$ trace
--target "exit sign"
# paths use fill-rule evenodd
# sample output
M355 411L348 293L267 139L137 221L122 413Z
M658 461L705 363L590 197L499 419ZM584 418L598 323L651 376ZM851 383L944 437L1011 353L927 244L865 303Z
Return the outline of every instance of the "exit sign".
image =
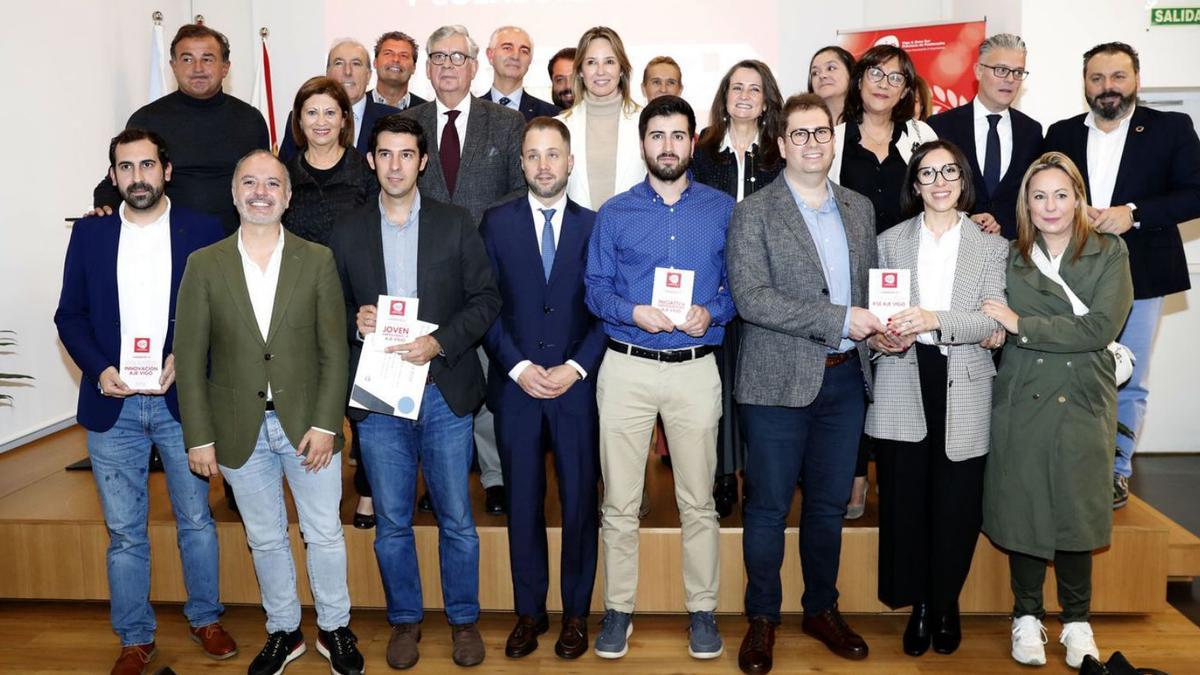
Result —
M1200 7L1176 7L1172 8L1155 8L1151 10L1151 26L1167 26L1186 25L1195 26L1200 25Z

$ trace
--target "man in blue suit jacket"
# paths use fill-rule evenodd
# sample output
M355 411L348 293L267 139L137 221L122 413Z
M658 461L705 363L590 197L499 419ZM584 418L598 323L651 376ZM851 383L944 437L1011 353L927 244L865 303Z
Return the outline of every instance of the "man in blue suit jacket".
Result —
M494 72L492 88L480 98L508 107L521 113L527 121L539 116L555 116L562 111L555 105L535 97L523 89L523 81L531 63L532 45L529 35L524 29L514 26L502 26L492 33L486 53Z
M971 217L986 232L1000 234L1011 241L1016 238L1016 199L1024 173L1041 153L1042 127L1036 120L1011 107L1028 73L1025 69L1026 45L1020 37L1012 34L997 34L981 43L974 71L979 84L978 94L972 102L933 116L927 121L940 139L949 140L960 148L968 159L974 181L976 198Z
M140 672L155 653L155 618L149 601L150 549L147 534L148 485L147 470L152 443L159 448L175 517L188 602L183 606L194 638L212 658L234 657L237 646L217 622L223 608L218 599L218 541L209 506L207 481L189 472L175 387L172 348L177 291L189 254L222 238L219 219L175 206L162 194L172 172L165 142L154 132L133 128L121 132L109 145L110 179L124 201L114 214L81 219L74 227L67 253L60 303L54 317L62 343L83 374L76 419L87 431L88 448L110 538L107 565L113 626L123 647L113 672ZM155 385L129 386L121 374L122 346L127 352L148 351L163 368Z
M501 313L483 339L490 360L487 401L493 413L507 497L510 557L518 621L505 646L508 657L522 657L537 649L537 635L548 630L546 599L548 588L548 555L543 507L546 487L544 449L553 448L562 512L561 580L563 625L554 651L562 658L576 658L588 650L586 622L595 578L597 549L598 422L594 381L605 348L603 332L585 305L584 271L595 214L566 198L566 186L572 163L569 130L558 120L541 117L526 126L521 157L529 193L486 211L479 227L504 301Z

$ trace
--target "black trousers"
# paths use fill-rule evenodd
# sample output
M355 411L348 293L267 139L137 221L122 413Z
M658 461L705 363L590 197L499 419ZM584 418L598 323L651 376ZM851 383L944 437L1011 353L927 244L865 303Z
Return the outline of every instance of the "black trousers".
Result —
M927 428L926 438L915 443L876 439L876 456L880 498L879 567L879 600L894 608L926 601L935 615L949 610L957 600L970 568L982 521L982 494L985 456L952 463L945 454L946 427L947 360L935 347L918 344L916 350L923 410Z
M1088 621L1090 616L1092 551L1072 552L1056 550L1054 560L1058 599L1062 609L1060 617L1062 623ZM1043 604L1043 587L1048 561L1021 553L1009 552L1010 582L1014 597L1013 617L1029 615L1042 619L1046 613Z
M746 452L744 440L742 436L738 411L733 396L740 339L741 320L736 317L726 325L723 344L715 350L714 355L721 381L722 395L722 416L718 428L716 476L732 475L744 466Z
M357 464L355 468L354 483L356 492L360 497L371 498L372 494L369 482L368 483L366 464L362 459L358 428L358 422L350 418L349 422L351 430L352 439L351 446L351 456L356 460Z

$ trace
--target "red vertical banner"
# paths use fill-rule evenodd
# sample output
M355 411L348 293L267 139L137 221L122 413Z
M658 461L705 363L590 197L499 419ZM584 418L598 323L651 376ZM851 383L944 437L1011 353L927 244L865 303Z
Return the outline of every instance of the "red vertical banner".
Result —
M986 36L986 20L975 21L874 29L862 31L841 31L841 45L858 58L874 45L887 44L900 47L908 53L917 71L929 84L932 91L932 115L968 103L974 96L978 87L972 68L977 58L978 48Z

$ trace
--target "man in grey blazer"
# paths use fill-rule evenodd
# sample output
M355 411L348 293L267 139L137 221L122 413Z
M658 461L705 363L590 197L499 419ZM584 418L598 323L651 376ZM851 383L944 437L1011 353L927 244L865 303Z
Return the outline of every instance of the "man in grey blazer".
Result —
M869 653L865 641L846 625L837 608L837 580L841 542L841 524L849 496L871 379L868 350L862 341L885 328L866 308L869 270L877 261L873 208L869 200L828 180L834 149L833 119L821 98L808 94L790 97L784 107L786 128L778 142L788 167L774 182L737 205L729 228L727 254L730 288L744 325L735 389L747 445L743 549L748 581L744 606L750 625L739 652L739 665L744 672L763 673L771 669L775 626L780 622L781 588L779 573L784 554L784 528L798 478L803 488L800 551L804 581L802 629L845 658L862 659Z
M485 209L523 193L527 189L519 156L525 122L520 112L471 96L470 86L478 68L478 47L463 25L448 25L435 30L427 40L426 71L435 91L435 100L406 110L401 114L419 121L428 139L428 162L418 181L419 192L431 199L464 207L470 211L474 224L478 225ZM505 495L492 414L483 405L475 418L476 454L486 495L486 510L495 516L504 512ZM478 352L485 373L489 370L486 353L479 347ZM432 508L426 494L420 501L420 508L427 511Z

